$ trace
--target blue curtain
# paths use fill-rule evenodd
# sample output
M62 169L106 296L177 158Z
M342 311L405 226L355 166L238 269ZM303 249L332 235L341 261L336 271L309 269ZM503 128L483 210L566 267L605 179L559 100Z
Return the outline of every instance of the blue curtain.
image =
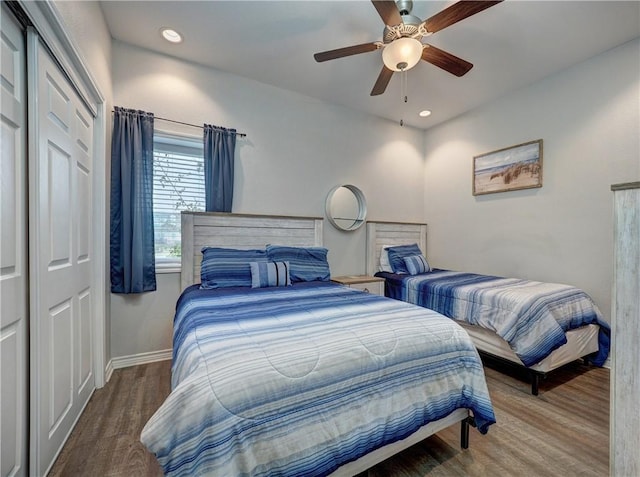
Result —
M206 211L223 212L231 212L232 208L234 173L234 161L236 138L236 130L223 128L204 124L204 160L205 182L205 205Z
M152 113L115 107L112 140L111 173L110 259L111 291L115 293L137 293L156 290L153 214L153 141L154 117Z

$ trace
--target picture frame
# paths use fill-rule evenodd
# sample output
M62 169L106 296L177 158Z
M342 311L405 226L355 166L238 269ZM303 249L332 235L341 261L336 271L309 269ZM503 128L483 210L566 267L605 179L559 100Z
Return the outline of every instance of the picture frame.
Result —
M539 139L478 155L473 157L473 186L472 191L474 196L502 192L542 187L543 143L543 139Z

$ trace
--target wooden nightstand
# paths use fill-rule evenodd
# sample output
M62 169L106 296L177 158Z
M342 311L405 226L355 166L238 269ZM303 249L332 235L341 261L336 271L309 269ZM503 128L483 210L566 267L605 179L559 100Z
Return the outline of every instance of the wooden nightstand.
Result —
M365 275L354 275L352 276L344 276L332 277L331 281L353 288L361 290L367 293L378 294L376 295L384 296L384 278L376 277Z

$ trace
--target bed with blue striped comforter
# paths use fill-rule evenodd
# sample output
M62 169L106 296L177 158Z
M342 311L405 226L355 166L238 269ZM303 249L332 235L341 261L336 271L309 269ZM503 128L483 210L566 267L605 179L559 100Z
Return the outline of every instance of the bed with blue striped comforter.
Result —
M589 324L599 324L599 352L590 358L594 365L602 366L607 359L610 342L610 327L603 319L598 308L583 290L567 285L435 269L430 272L412 276L380 272L375 275L386 278L386 296L431 309L451 318L492 330L507 342L526 367L537 364L554 350L567 342L565 331Z
M480 359L467 333L452 320L420 307L327 282L297 284L293 286L253 289L201 290L196 286L188 287L178 301L174 325L174 347L171 394L143 428L141 440L156 456L167 475L255 476L301 476L326 475L341 466L387 444L405 438L425 424L443 418L460 407L472 410L479 430L484 434L495 419Z

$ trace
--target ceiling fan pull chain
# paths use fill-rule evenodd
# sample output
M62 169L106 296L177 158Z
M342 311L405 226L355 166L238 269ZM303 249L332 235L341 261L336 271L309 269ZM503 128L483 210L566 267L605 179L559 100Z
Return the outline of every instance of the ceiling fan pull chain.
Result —
M403 71L404 89L404 102L407 103L408 99L408 78L406 70L404 73Z
M407 72L404 68L401 72L401 96L405 104L408 102L408 81Z
M407 72L405 68L402 68L400 72L400 86L401 100L403 100L405 104L408 102L408 94L407 89L408 85ZM402 127L404 124L402 117L400 120L400 126Z

